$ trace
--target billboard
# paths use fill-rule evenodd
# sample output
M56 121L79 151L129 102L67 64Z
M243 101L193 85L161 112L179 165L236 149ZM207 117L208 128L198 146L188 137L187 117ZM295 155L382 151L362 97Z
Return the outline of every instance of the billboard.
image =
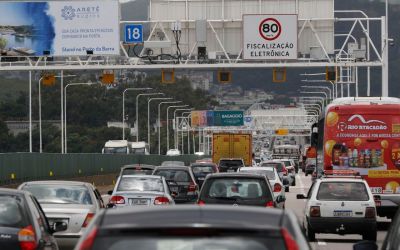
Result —
M74 56L87 55L87 51L93 51L93 55L112 55L119 54L119 1L56 1L38 2L34 2L0 2L0 48L2 55L11 56L38 56L42 55L67 56Z
M243 15L243 59L262 60L272 60L293 59L297 59L298 55L297 15L292 14L290 15Z
M243 126L244 124L244 118L243 111L214 111L214 126Z

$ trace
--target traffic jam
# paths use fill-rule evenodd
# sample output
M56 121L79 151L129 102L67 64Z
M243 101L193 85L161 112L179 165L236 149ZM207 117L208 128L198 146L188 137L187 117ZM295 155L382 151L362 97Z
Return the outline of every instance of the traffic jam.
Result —
M151 250L172 249L249 249L253 250L276 249L298 250L311 249L399 249L400 216L396 210L400 201L399 173L400 159L398 138L400 134L400 100L393 98L338 98L327 107L325 118L320 126L316 124L310 137L303 141L286 136L268 137L262 134L240 133L213 133L212 157L205 157L189 164L176 160L165 161L158 166L135 163L121 167L112 190L102 191L90 183L75 181L54 180L23 182L16 189L0 188L0 249L74 249L79 250L100 249L147 249ZM323 238L327 235L342 237L350 234L352 238ZM380 223L387 223L388 227L382 231ZM317 149L322 142L322 151Z

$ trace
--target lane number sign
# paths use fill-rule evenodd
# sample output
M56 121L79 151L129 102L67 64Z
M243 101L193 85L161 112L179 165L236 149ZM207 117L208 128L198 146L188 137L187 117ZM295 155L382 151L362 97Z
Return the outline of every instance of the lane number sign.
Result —
M259 32L262 38L263 38L268 41L272 41L278 38L280 35L282 31L282 28L280 22L274 18L266 18L260 22L259 28Z
M124 42L127 43L143 43L143 28L142 24L129 24L125 25L125 37Z

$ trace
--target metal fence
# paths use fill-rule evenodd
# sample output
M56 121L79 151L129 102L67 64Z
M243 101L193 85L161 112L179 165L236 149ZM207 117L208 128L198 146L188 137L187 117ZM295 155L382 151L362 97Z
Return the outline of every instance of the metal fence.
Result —
M121 166L128 164L145 164L158 165L162 162L167 160L182 161L188 164L197 160L200 156L192 155L173 156L151 155L127 155L105 154L65 154L35 153L5 153L0 155L0 185L9 184L24 181L47 179L71 178L83 176L99 175L118 172Z

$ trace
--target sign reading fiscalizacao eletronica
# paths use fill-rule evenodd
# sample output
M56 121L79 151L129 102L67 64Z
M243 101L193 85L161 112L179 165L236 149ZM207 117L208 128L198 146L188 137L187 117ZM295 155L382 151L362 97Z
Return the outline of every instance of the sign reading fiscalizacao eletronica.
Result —
M250 15L243 15L243 59L250 60L282 60L297 59L298 55L298 40L297 23L298 19L297 15L292 14L288 15L248 14Z
M112 55L119 54L119 5L118 1L49 1L45 2L0 2L0 50L3 56L36 56L43 55L66 56L74 56L87 55L87 51L93 51L93 55Z

